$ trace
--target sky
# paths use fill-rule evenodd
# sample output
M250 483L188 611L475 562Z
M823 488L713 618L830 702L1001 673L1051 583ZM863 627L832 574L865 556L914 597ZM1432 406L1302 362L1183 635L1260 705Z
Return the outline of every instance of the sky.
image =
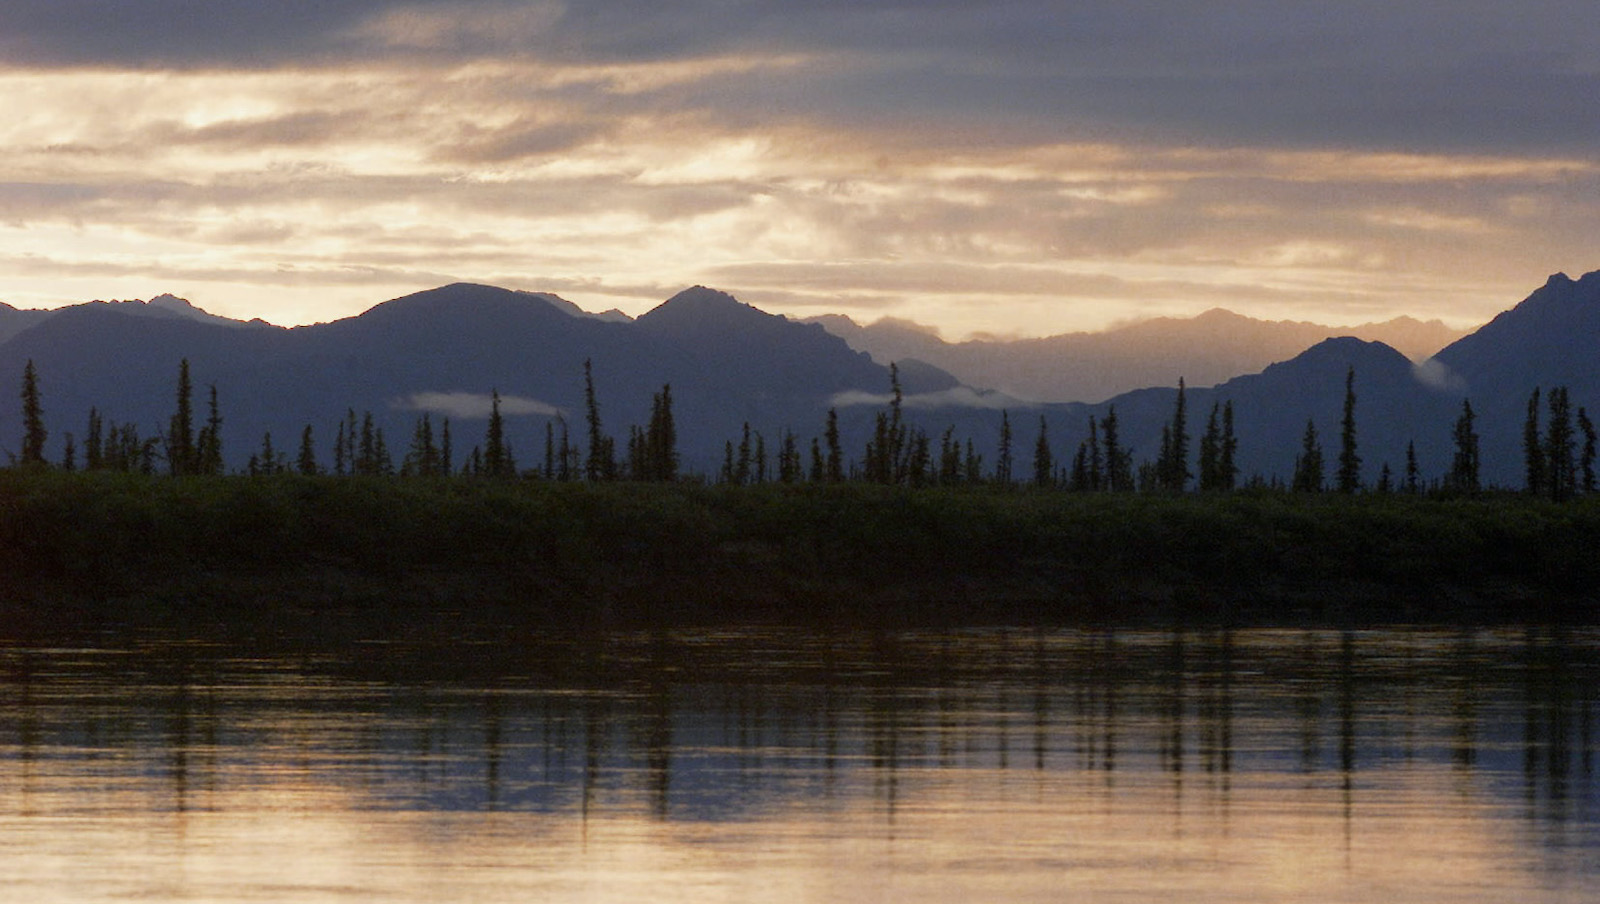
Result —
M348 317L386 299L459 280L556 293L589 309L642 313L689 285L711 285L776 314L910 318L946 335L1045 335L1224 307L1255 317L1353 324L1404 314L1472 326L1519 301L1553 273L1600 270L1600 18L1591 0L1319 0L990 0L683 0L129 0L4 0L0 23L0 301L23 308L174 293L214 313L290 325Z

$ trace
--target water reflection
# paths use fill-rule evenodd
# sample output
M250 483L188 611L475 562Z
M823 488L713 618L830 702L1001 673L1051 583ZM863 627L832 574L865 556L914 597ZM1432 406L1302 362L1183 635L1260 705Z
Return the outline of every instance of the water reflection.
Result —
M1584 900L1600 882L1600 796L1595 792L1593 715L1600 690L1600 634L1589 630L1452 630L1388 631L995 631L813 635L785 630L504 638L486 644L364 644L335 650L160 642L0 648L0 867L8 871L0 900L91 900L135 895L216 900L459 899L944 900L1181 895L1187 900L1429 900Z

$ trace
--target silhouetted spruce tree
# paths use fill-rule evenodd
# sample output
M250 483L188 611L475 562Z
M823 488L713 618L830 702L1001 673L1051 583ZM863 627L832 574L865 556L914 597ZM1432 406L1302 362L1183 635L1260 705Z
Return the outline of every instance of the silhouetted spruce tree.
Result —
M43 412L37 372L33 361L30 357L25 364L21 393L23 428L24 432L21 450L20 463L24 465L44 466L46 462L44 450L48 435L43 423Z
M909 432L906 451L903 482L910 487L922 487L928 483L931 460L930 440L926 432L919 428Z
M1354 390L1354 370L1351 366L1347 371L1343 412L1341 423L1341 440L1336 479L1336 485L1339 492L1347 494L1355 493L1360 487L1361 458L1357 452L1357 441L1355 416L1356 396Z
M1453 435L1455 449L1447 485L1456 492L1477 493L1480 486L1479 438L1474 428L1475 417L1469 400L1464 400L1462 411L1454 426Z
M824 438L826 443L827 456L826 461L826 481L830 483L836 483L844 481L844 471L841 441L836 408L830 407L827 416Z
M1551 388L1548 398L1548 405L1550 418L1546 434L1544 454L1546 483L1551 498L1556 501L1564 501L1574 495L1577 486L1576 479L1575 445L1573 435L1572 419L1567 386Z
M1099 438L1099 426L1095 417L1091 415L1088 420L1088 432L1085 469L1086 484L1084 489L1091 491L1098 491L1106 488L1107 482L1104 459Z
M1406 457L1405 484L1405 492L1414 495L1420 492L1420 474L1413 441L1408 441Z
M1324 477L1323 455L1314 424L1309 418L1303 439L1302 452L1296 459L1292 488L1295 492L1322 492Z
M306 476L316 476L320 471L315 455L312 425L306 424L302 431L296 465L296 469L299 474Z
M556 476L555 445L554 438L554 423L547 420L545 426L544 461L542 469L542 477L546 480L554 480Z
M453 472L453 449L450 420L446 417L442 419L440 434L441 434L438 452L438 473L442 476L450 476Z
M965 453L963 461L964 470L963 482L970 485L976 485L982 481L983 467L982 456L976 453L972 439L968 438L965 444Z
M221 428L223 421L219 410L217 389L215 384L210 384L208 396L208 411L206 423L199 432L196 442L196 455L198 459L198 472L205 475L213 476L222 475L224 467L221 438Z
M377 437L374 422L370 411L366 411L363 415L360 431L360 446L355 461L354 473L365 476L372 476L381 472L378 464Z
M1161 450L1156 464L1155 483L1157 488L1171 492L1184 492L1192 475L1188 468L1188 438L1186 422L1186 387L1184 379L1180 378L1174 406L1174 413L1171 423L1164 428Z
M1231 490L1235 488L1239 471L1236 461L1238 443L1234 430L1234 416L1232 402L1229 400L1224 403L1222 415L1223 424L1218 463L1220 488L1226 490Z
M556 479L561 482L569 482L575 479L578 469L576 463L577 452L570 440L569 429L564 417L558 414L557 419L560 426L560 436L558 448L558 462Z
M96 408L91 407L88 417L88 425L85 435L84 449L86 470L101 470L104 466L104 439L102 419Z
M1523 433L1526 491L1533 495L1543 495L1547 489L1543 442L1539 425L1540 389L1535 387L1529 400Z
M752 458L753 454L752 431L747 420L742 426L741 440L737 449L737 454L733 474L733 482L742 485L750 483L752 475Z
M1012 433L1009 421L1008 411L1003 409L995 473L995 482L1002 487L1009 487L1012 481Z
M393 461L386 443L385 431L379 426L375 431L375 473L381 476L392 476L395 471Z
M1578 410L1577 420L1580 431L1584 438L1580 461L1581 489L1586 495L1596 492L1596 476L1595 472L1596 452L1596 429L1586 413L1586 409L1581 406Z
M516 468L511 449L505 438L503 418L500 411L501 403L497 390L491 390L491 411L483 447L482 464L483 476L500 479L516 477Z
M791 431L784 429L782 436L778 460L778 478L781 483L790 484L799 482L802 478L802 465L795 437Z
M347 451L349 440L346 434L345 424L342 419L338 425L334 448L334 473L339 476L343 476L349 472L350 461Z
M70 472L75 471L77 467L76 458L77 453L75 439L71 432L64 434L64 445L61 466L62 470Z
M1380 468L1379 480L1376 489L1380 495L1386 495L1392 493L1393 489L1393 480L1390 466L1385 461Z
M166 438L166 450L169 472L173 476L185 476L198 472L193 425L192 388L189 361L185 358L180 361L177 383L176 409L169 423L169 428Z
M826 460L823 454L820 440L814 436L811 442L811 462L809 480L814 483L820 483L825 481L827 472L826 467Z
M400 472L402 476L415 477L435 477L443 473L438 447L435 442L430 413L425 412L415 420L411 442L406 454L402 461Z
M269 430L263 434L261 447L258 453L252 456L246 469L250 476L269 476L284 473L287 469L287 465L282 456L274 447Z
M1054 464L1052 451L1049 443L1047 422L1045 416L1041 415L1039 432L1035 446L1033 464L1033 482L1036 487L1049 487L1053 481Z
M664 482L672 482L678 478L679 454L677 450L677 433L674 419L670 384L664 384L661 392L653 396L651 418L644 435L645 455L648 473L646 479Z
M1120 442L1118 420L1114 406L1110 406L1102 423L1102 440L1105 451L1107 489L1116 492L1128 492L1135 488L1132 466L1132 450L1123 448Z
M725 440L725 455L720 474L720 481L725 484L732 484L736 482L737 473L734 446L731 440Z
M584 366L586 415L589 445L585 471L586 478L591 482L613 480L617 469L612 441L603 433L592 373L592 362L586 358Z
M755 434L755 442L753 462L754 467L753 472L754 483L763 483L767 482L768 468L768 457L763 435L758 430Z
M1139 490L1144 493L1158 490L1170 491L1173 479L1172 474L1173 444L1171 423L1163 424L1158 454L1155 462L1146 462L1141 465L1139 476Z
M954 425L950 425L941 435L937 476L937 482L941 485L951 486L960 483L961 470L960 444L954 437Z
M1212 492L1222 489L1220 474L1220 454L1221 440L1219 419L1220 403L1214 402L1207 419L1206 427L1202 434L1199 446L1198 470L1199 488L1202 492Z

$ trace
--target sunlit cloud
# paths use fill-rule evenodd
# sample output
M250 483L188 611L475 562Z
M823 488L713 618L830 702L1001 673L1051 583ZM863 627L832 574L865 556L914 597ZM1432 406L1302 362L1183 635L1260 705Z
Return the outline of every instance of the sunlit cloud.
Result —
M230 4L230 25L166 21L166 30L115 9L91 29L42 2L22 0L0 15L0 94L8 99L0 130L0 298L44 305L173 290L216 312L293 323L347 316L389 297L458 279L561 292L588 308L641 313L685 285L714 284L777 313L866 310L933 323L953 338L977 332L1043 334L1222 306L1253 315L1347 323L1408 313L1467 325L1485 320L1555 272L1596 268L1590 236L1600 217L1600 160L1581 133L1600 71L1586 62L1590 27L1522 15L1509 23L1498 5L1465 2L1450 40L1422 46L1401 37L1413 14L1370 3L1366 18L1261 14L1248 29L1190 10L1084 3L1069 13L1027 1L996 10L831 8L827 16L768 1L678 12L616 0L582 4L349 0L321 5L301 22ZM1514 90L1520 105L1495 128L1483 126ZM1505 63L1500 82L1479 65L1491 57ZM1366 40L1321 41L1354 27ZM1444 108L1439 84L1457 79Z

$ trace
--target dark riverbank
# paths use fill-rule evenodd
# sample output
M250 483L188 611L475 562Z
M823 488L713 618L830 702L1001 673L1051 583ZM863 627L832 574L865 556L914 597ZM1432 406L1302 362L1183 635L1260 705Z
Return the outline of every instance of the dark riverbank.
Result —
M0 597L11 621L144 614L232 620L317 618L332 613L412 621L421 613L471 613L530 624L728 621L887 623L1110 619L1445 621L1592 621L1600 608L1600 499L1555 504L1508 493L1475 499L1284 493L1175 496L979 490L901 490L862 485L753 487L280 477L166 478L0 469Z

